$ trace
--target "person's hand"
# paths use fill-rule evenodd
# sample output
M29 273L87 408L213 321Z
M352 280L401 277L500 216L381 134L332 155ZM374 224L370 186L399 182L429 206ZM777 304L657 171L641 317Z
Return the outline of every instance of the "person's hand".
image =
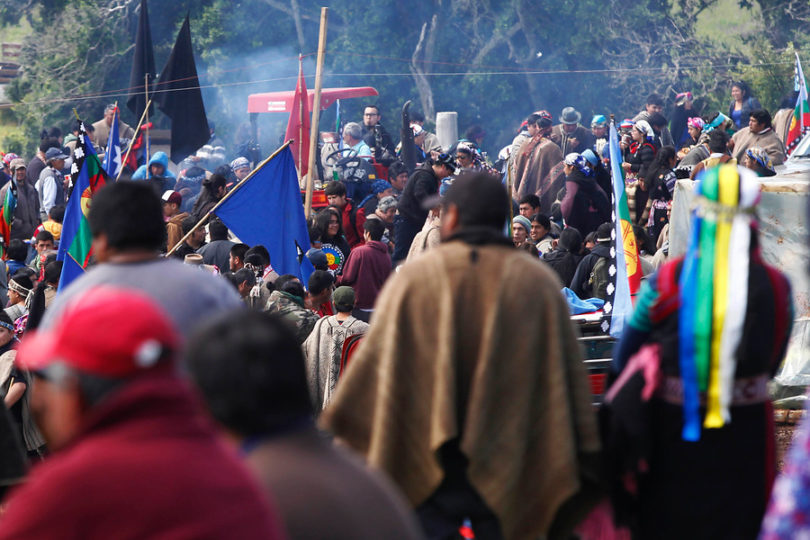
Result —
M735 146L735 140L732 138L728 140L727 146L729 150L733 150Z
M625 171L629 171L631 168L631 164L626 162L623 162L621 166Z
M571 149L576 148L579 146L579 142L577 138L576 137L572 137L568 139L568 142L570 146Z

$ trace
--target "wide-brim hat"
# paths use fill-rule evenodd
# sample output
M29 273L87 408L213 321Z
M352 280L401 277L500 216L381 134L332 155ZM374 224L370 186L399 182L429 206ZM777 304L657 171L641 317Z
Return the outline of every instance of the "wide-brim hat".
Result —
M565 107L562 111L560 121L562 124L569 125L578 124L581 119L581 114L573 107Z

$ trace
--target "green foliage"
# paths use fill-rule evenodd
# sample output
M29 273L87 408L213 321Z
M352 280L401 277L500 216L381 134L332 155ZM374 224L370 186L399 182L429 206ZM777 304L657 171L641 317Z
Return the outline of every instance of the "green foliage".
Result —
M486 128L485 149L493 154L510 142L524 116L542 107L557 117L564 106L575 105L582 113L585 124L592 114L615 113L619 120L640 110L647 94L656 90L671 101L675 93L691 89L706 114L727 107L731 79L744 78L765 106L773 111L792 82L793 47L810 52L804 26L810 18L806 0L652 0L647 2L568 0L549 2L518 0L413 1L373 0L362 3L339 0L330 3L324 86L374 86L381 93L377 101L389 132L399 132L401 103L410 98L418 109L426 91L432 94L435 111L457 110L460 133L475 122ZM232 141L247 121L246 103L249 93L294 89L298 53L307 54L304 73L313 74L321 2L310 0L180 0L169 2L150 0L150 16L158 70L166 60L184 15L190 12L192 32L209 117L216 121L218 135ZM0 7L8 22L23 13L33 29L24 46L24 74L6 90L16 104L14 114L25 135L24 151L33 150L40 130L48 125L70 126L73 106L88 120L97 120L105 103L126 98L139 0L5 0ZM263 148L275 147L288 119L283 115L260 115ZM360 120L364 99L342 102L343 121ZM429 88L418 87L412 69L424 71ZM411 61L424 26L426 39L414 66ZM333 125L334 112L322 113L323 127ZM137 122L124 110L124 121ZM84 96L67 102L58 98ZM438 21L431 35L431 19Z

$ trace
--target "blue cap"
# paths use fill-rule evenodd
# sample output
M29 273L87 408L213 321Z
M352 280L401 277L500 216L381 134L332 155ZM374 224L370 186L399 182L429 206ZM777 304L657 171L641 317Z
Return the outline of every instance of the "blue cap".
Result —
M598 162L598 159L594 152L590 149L585 149L581 154L581 156L585 158L591 165L596 166Z
M385 180L380 179L375 181L372 185L372 191L375 195L382 193L386 190L391 188L391 185Z
M591 122L591 126L602 126L606 124L607 122L607 118L603 115L594 115Z

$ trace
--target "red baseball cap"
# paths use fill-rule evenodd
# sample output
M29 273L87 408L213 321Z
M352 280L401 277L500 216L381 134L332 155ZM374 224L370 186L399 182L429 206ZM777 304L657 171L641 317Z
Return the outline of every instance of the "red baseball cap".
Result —
M165 314L151 299L136 291L110 287L99 287L88 291L67 306L52 328L35 332L25 337L20 345L16 360L19 366L30 371L40 371L57 362L88 374L112 378L126 378L160 365L168 364L173 360L179 344L178 334Z

